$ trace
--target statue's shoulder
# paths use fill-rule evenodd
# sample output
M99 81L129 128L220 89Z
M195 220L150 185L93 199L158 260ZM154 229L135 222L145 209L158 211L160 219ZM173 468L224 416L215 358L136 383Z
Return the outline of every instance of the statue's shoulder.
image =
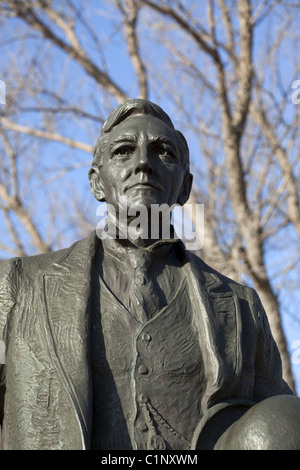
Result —
M205 278L207 285L209 285L215 281L216 279L224 285L225 285L240 297L256 297L257 296L256 292L253 288L249 286L239 282L225 275L206 263L201 257L190 251L186 251L185 255L189 262L191 262L196 269L198 270L199 274Z
M84 263L87 258L91 257L97 248L97 238L94 231L86 237L73 243L69 247L47 253L39 254L22 258L22 270L31 273L46 271L54 264L60 264L69 259L82 259Z
M1 260L0 263L0 284L9 276L12 270L18 265L20 258L15 257L17 258L13 258L6 260Z
M257 324L265 319L265 312L259 296L256 290L252 287L238 282L226 276L207 264L203 259L191 252L187 252L186 256L189 260L196 268L206 287L209 293L220 295L224 294L226 296L231 292L239 300L239 304L242 311L244 320L248 319L252 322L253 320Z
M76 260L80 257L82 265L88 264L88 260L92 255L96 248L96 239L94 233L82 240L77 241L67 248L47 253L24 257L18 257L0 262L0 341L4 336L5 328L8 316L12 310L18 299L18 296L23 294L27 290L29 286L35 286L38 278L44 272L46 272L56 264L60 264L64 260ZM78 267L78 263L75 265Z
M1 261L0 264L0 301L1 299L1 293L5 292L5 291L9 290L8 287L13 285L14 282L13 282L16 275L19 270L20 265L21 263L21 259L17 257Z
M33 273L33 272L42 270L46 270L48 267L57 262L61 259L66 256L71 249L73 245L70 247L45 253L28 256L22 258L22 270L28 271Z
M20 271L21 258L12 258L8 260L1 261L0 266L0 340L4 340L4 335L7 318L15 303L17 292L17 282L18 274Z

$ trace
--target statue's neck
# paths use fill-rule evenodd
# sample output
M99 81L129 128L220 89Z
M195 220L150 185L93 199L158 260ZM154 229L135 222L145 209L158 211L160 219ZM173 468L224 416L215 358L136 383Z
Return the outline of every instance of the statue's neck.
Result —
M108 214L107 223L105 229L110 237L123 242L127 240L131 244L137 247L137 248L146 249L150 248L155 245L168 242L177 239L175 232L170 220L169 220L166 227L166 221L161 218L157 221L155 226L153 226L153 222L149 216L147 220L140 220L139 217L135 217L127 218L126 220L114 217L115 215Z

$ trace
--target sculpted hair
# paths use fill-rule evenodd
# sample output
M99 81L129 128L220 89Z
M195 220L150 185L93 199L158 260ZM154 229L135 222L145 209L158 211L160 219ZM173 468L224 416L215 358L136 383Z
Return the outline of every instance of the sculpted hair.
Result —
M189 160L189 149L185 138L181 132L175 129L170 117L165 113L161 107L147 100L139 99L133 99L125 102L118 106L110 115L104 123L102 127L101 132L96 144L93 159L92 167L100 168L102 166L103 158L105 151L105 147L109 137L109 134L113 128L130 116L137 114L148 114L158 118L164 122L174 130L177 138L178 147L183 166L188 174L190 165Z

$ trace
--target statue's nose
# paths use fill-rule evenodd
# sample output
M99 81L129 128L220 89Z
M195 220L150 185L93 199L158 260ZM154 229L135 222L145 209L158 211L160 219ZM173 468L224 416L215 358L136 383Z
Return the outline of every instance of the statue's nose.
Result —
M134 172L137 173L141 171L148 172L152 172L151 156L149 151L146 146L142 146L138 151L136 154Z

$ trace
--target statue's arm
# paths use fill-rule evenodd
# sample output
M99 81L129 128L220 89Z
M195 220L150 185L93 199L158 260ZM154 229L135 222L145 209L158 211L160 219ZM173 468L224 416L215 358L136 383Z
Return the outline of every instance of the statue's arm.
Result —
M14 258L7 261L1 263L0 268L0 340L5 341L6 339L7 327L7 320L10 313L16 301L17 287L18 270L20 262L20 258Z
M269 322L263 306L258 296L255 291L255 303L258 315L258 326L259 326L257 338L255 365L255 391L254 389L255 398L259 401L272 395L291 394L293 393L282 377L282 366L280 354L278 348L271 332Z
M5 355L2 353L5 352L8 333L8 323L9 315L16 301L18 267L21 259L15 258L1 263L0 268L0 330L1 352L0 375L0 426L3 418L3 409L5 389L5 376L4 378L5 370Z

